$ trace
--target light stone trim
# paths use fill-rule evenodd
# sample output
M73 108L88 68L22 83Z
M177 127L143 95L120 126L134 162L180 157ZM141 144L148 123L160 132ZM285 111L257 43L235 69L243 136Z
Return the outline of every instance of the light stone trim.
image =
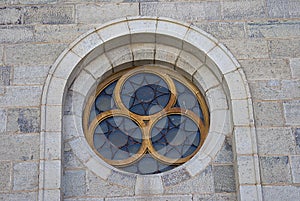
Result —
M139 17L129 17L107 23L88 32L77 39L60 55L49 71L43 90L41 112L41 131L47 133L47 137L41 135L40 171L39 184L39 200L62 200L60 195L62 172L62 150L55 149L51 146L61 147L62 140L56 137L51 140L47 139L49 132L59 133L62 139L63 125L67 123L76 133L68 135L70 139L69 143L75 154L85 166L104 179L109 179L119 185L124 185L120 180L111 178L118 172L126 177L132 178L133 174L127 173L110 166L96 156L87 143L84 136L82 126L82 114L78 113L69 115L68 118L63 117L63 108L67 89L85 95L89 92L80 86L88 80L88 88L93 89L106 74L134 64L140 64L145 60L153 59L153 64L166 66L174 68L178 63L180 71L193 81L205 94L211 111L211 126L206 140L200 151L188 162L168 172L155 175L139 176L135 177L135 191L136 195L149 194L163 194L164 186L162 180L163 176L188 174L188 178L194 177L206 168L211 163L224 142L225 136L231 133L234 127L234 146L237 163L236 167L237 175L237 189L239 196L239 200L248 200L250 191L255 200L262 200L257 153L256 134L253 121L253 111L250 91L244 74L237 61L228 50L213 37L192 25L165 18ZM77 110L84 109L84 101L72 101L72 107ZM243 177L242 174L250 167L255 177ZM143 186L146 182L149 191L145 192ZM152 54L152 47L157 50L156 54ZM179 61L189 61L191 65ZM138 43L147 43L147 45L138 45ZM75 81L71 89L68 87ZM55 156L55 160L48 156ZM241 132L245 128L247 132ZM203 72L208 74L203 76ZM45 148L49 148L46 153Z

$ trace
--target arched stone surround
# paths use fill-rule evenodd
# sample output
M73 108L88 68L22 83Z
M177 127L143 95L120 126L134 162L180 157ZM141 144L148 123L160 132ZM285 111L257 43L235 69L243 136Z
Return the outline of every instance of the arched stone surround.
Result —
M70 144L76 155L86 167L104 179L110 179L119 185L125 185L117 179L121 175L129 184L134 185L136 194L162 194L166 184L165 180L175 175L179 175L178 179L169 184L173 185L195 176L205 169L220 149L226 135L233 134L233 146L235 155L237 192L240 200L262 200L256 138L251 97L246 78L238 63L227 49L213 37L194 26L165 18L137 17L120 19L103 25L81 36L62 53L51 68L44 86L41 110L41 143L39 189L39 200L61 200L62 159L62 137L64 128L70 131L65 137L70 139ZM155 175L148 176L136 175L122 172L108 165L99 159L90 149L84 137L82 129L82 112L86 99L97 84L109 74L128 67L145 65L148 64L174 68L195 83L206 97L210 112L210 128L208 136L199 153L188 162L171 171ZM73 114L63 118L63 108L65 104L65 97L70 87L74 93L71 104ZM150 186L145 193L144 185Z

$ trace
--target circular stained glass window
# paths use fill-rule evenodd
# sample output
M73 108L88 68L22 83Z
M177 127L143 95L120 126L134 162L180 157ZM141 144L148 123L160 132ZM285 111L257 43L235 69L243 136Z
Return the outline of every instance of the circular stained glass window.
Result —
M84 128L87 141L97 155L109 164L122 170L133 173L140 174L154 174L163 172L174 168L184 163L194 156L200 148L206 137L209 126L208 110L204 100L200 92L193 84L173 70L156 67L140 67L120 72L109 78L98 86L95 96L90 97L84 112Z

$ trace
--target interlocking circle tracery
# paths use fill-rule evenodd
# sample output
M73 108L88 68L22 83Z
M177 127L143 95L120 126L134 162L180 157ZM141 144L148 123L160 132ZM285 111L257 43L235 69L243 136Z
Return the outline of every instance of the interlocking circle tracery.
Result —
M84 112L84 128L86 137L89 144L98 156L108 163L114 166L129 172L141 174L153 174L163 172L171 169L187 161L197 153L203 143L208 131L209 125L208 109L202 96L197 88L187 80L171 69L167 69L155 67L139 67L118 73L98 86L95 96L90 97Z

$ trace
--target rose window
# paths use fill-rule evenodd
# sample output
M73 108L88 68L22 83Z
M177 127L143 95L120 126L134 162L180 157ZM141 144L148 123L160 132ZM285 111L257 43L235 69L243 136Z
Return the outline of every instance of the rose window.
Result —
M86 139L93 150L99 157L109 164L119 169L129 172L139 174L154 174L163 172L174 168L186 162L194 156L200 149L206 137L209 126L208 110L205 102L199 90L189 81L173 70L156 67L141 67L119 72L98 85L95 95L90 97L84 112L84 127Z

